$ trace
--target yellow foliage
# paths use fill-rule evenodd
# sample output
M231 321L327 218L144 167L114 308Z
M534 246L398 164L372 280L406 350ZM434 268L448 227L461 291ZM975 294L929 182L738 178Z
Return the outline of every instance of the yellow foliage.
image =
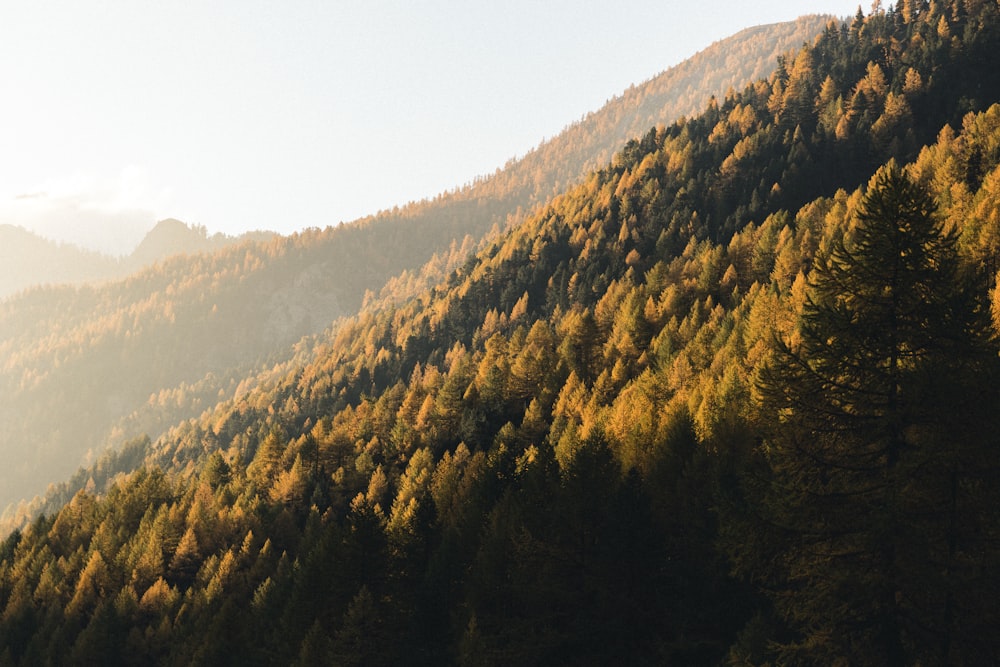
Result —
M176 603L180 596L178 591L172 587L160 576L144 593L139 602L140 610L151 615L156 614L161 614L165 611L171 609Z

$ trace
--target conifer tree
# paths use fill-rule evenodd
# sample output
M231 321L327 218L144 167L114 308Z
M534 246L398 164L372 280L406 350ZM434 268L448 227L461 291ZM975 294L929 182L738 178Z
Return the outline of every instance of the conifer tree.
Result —
M759 375L763 414L773 419L764 447L773 479L762 496L763 511L781 545L771 581L777 605L803 639L786 655L823 661L842 656L860 664L904 665L923 661L952 662L961 649L953 641L961 623L955 615L963 585L958 563L962 550L977 549L975 534L989 508L975 489L974 469L988 462L987 438L976 430L978 408L995 403L996 392L977 380L994 367L996 356L985 315L962 276L954 236L942 230L931 195L892 163L875 174L857 212L855 224L827 255L818 257L793 341L778 343L774 359Z
M194 530L189 527L182 538L174 554L169 566L169 574L172 580L181 585L187 585L192 581L200 565L201 554Z

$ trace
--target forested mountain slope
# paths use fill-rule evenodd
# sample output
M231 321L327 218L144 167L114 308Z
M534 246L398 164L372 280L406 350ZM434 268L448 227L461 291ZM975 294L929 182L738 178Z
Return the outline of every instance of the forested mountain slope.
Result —
M179 425L150 447L140 440L88 470L90 490L0 544L1 659L8 663L195 664L760 664L991 664L1000 651L996 636L1000 520L995 487L998 342L990 311L1000 227L1000 84L989 57L1000 45L1000 13L995 2L907 3L828 31L770 78L628 145L613 162L512 230L420 297L355 316L204 415Z
M807 41L820 31L824 20L816 17L753 29L712 46L691 60L632 90L569 130L569 139L558 137L491 177L445 195L340 227L308 231L288 239L251 238L225 248L218 238L171 220L162 221L128 259L115 262L101 258L99 263L111 272L139 271L127 280L97 287L48 286L0 303L0 452L10 463L0 473L0 506L42 493L48 483L65 478L82 463L84 454L142 431L156 438L167 426L196 414L232 391L259 363L288 356L291 345L304 335L321 333L336 317L357 312L367 291L378 291L392 276L424 266L434 276L443 275L472 251L488 232L516 224L526 210L550 196L558 183L579 178L611 146L702 103L732 81L740 84L773 65L773 50ZM177 252L189 253L141 271L138 267Z
M392 258L381 259L358 248L373 241L362 226L343 226L260 241L249 240L208 254L176 255L119 281L95 286L45 286L0 303L0 416L0 450L7 459L0 498L6 503L40 492L47 483L70 476L88 450L100 451L119 431L118 422L130 414L130 424L157 434L164 428L211 405L263 363L287 357L299 338L323 329L350 309L364 291L391 271ZM469 241L451 251L464 258L475 246Z

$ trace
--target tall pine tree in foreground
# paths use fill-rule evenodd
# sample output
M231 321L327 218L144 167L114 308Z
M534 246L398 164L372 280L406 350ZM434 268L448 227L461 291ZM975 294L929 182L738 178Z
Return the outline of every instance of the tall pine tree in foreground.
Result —
M993 656L989 594L997 584L987 564L996 561L994 500L988 481L998 452L986 418L998 407L995 383L997 353L986 310L975 295L984 290L963 272L952 235L942 229L929 193L892 163L874 175L850 230L816 261L795 334L778 344L772 362L764 367L758 380L763 413L769 422L763 448L770 477L761 487L760 510L776 547L767 563L736 559L767 582L777 607L796 634L784 646L786 660L812 662L845 658L852 664L975 663Z

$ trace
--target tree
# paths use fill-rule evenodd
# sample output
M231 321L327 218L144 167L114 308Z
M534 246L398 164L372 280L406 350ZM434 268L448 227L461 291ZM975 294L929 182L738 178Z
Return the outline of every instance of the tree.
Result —
M111 584L109 570L106 562L99 551L95 550L91 554L86 565L81 573L73 596L66 608L66 614L70 616L82 615L92 610L108 592Z
M349 665L372 665L391 664L385 655L388 651L388 643L383 632L383 622L376 600L367 587L362 585L344 615L342 624L335 636L332 649L336 664Z
M892 163L875 174L857 212L855 225L816 262L793 339L777 343L773 360L759 373L762 414L772 416L763 445L772 475L760 502L780 547L769 582L776 604L802 638L788 647L790 656L800 651L811 660L848 656L852 662L892 665L959 661L962 649L955 641L965 620L958 618L959 598L977 585L960 573L961 553L981 548L975 536L990 510L978 490L974 472L989 461L987 437L976 428L987 421L983 406L996 406L997 391L979 379L995 368L996 353L986 313L963 277L953 235L942 230L931 195Z
M247 476L263 489L269 488L275 476L280 470L280 464L284 449L281 440L281 435L277 429L272 429L260 443L253 459L247 467Z
M297 454L290 470L280 472L271 488L270 493L272 500L288 505L299 506L305 502L307 493L310 488L309 474L300 454Z
M201 556L199 546L193 528L189 527L181 539L169 565L169 573L171 580L183 587L191 583L196 575L201 563Z

